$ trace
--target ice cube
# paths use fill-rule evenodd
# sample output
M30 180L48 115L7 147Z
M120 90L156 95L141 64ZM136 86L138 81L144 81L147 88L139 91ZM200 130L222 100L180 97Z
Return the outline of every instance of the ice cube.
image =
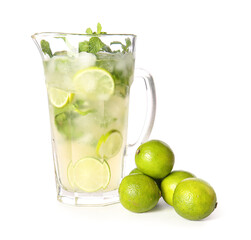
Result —
M116 66L116 70L119 71L123 72L126 77L128 75L127 72L127 71L132 69L133 68L134 60L132 54L128 53L130 54L124 54L118 61Z
M97 55L98 60L97 61L97 66L98 66L107 70L108 72L113 73L117 60L123 55L120 53L112 53L101 52L97 53Z
M46 72L46 73L51 74L55 73L60 73L65 74L63 73L68 73L70 68L70 58L66 56L54 56L50 59L45 61L44 64Z
M93 66L95 65L96 61L96 56L93 54L85 52L80 52L76 58L74 58L74 70L76 71Z
M46 79L46 83L50 85L52 87L56 87L62 89L72 89L72 85L71 81L72 77L72 58L71 58L67 56L54 56L49 60L45 62L44 63L45 73Z

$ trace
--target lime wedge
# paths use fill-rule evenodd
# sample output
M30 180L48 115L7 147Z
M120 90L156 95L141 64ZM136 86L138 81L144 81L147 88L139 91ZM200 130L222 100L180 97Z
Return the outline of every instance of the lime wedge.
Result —
M71 184L71 185L76 186L80 189L87 192L94 192L99 190L103 188L104 189L108 186L110 179L111 175L109 166L107 162L106 161L102 161L96 158L89 157L78 160L73 166L71 170L71 166L68 167L68 179Z
M114 81L110 73L104 69L96 67L90 67L79 71L74 75L73 79L76 90L81 92L85 94L86 96L94 99L103 100L107 100L113 94L114 90Z
M71 93L68 93L60 89L54 88L48 88L48 93L49 99L52 105L58 108L60 108L64 107L73 96L71 96Z
M117 130L111 130L104 135L102 135L98 142L96 149L96 152L99 157L104 159L108 159L116 155L120 150L122 145L123 139L122 134Z

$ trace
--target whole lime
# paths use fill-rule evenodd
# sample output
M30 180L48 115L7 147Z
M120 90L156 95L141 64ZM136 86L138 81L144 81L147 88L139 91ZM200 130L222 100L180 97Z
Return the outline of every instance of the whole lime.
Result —
M161 185L161 190L162 196L166 203L167 203L172 206L173 206L173 197L174 191L179 182L180 182L184 179L194 177L196 176L192 174L192 173L184 171L173 171L166 177L162 180Z
M138 169L139 168L134 168L129 174L129 175L136 174L145 174ZM160 190L161 186L161 184L160 186L162 179L157 179L153 178L153 179L157 184Z
M119 195L121 204L128 210L134 212L139 213L146 212L150 210L156 206L161 195L161 193L155 181L151 178L143 174L132 174L134 175L129 175L123 178L119 187Z
M136 174L143 174L138 168L134 168L129 174L129 175Z
M135 162L138 169L145 174L149 176L157 179L161 179L167 176L171 171L173 167L174 163L174 156L173 152L169 146L165 143L161 141L157 140L152 140L142 144L137 150L135 156Z
M205 218L211 214L214 210L216 208L217 204L216 194L213 188L205 181L201 179L195 178L188 178L181 181L177 186L174 192L173 199L173 206L176 212L181 216L187 219L192 220L200 220Z

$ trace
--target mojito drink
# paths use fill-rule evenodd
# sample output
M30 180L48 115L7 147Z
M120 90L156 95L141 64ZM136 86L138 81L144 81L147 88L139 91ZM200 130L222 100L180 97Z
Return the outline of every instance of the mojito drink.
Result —
M82 194L83 193L99 193L117 190L122 177L123 165L123 158L125 150L127 133L129 89L133 80L134 58L133 54L127 49L113 51L109 48L102 47L99 51L94 52L82 48L93 39L97 39L97 37L93 37L88 41L79 42L79 47L73 51L66 39L61 39L72 51L46 51L46 42L44 42L44 49L49 56L43 60L48 93L48 97L54 154L54 162L58 187L66 191ZM113 43L116 45L129 46L127 38L124 44Z

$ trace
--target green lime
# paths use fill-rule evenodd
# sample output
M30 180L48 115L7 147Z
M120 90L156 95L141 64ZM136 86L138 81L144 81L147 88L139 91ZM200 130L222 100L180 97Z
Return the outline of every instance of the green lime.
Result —
M104 69L96 67L90 67L79 71L74 75L73 79L76 90L81 92L85 94L88 97L94 99L103 100L107 100L113 94L114 90L114 81L112 76L109 72Z
M150 210L156 206L161 195L161 193L155 181L151 178L143 174L132 174L134 175L129 175L124 178L123 179L119 187L119 195L121 204L128 210L130 211L139 213L146 212Z
M173 171L166 177L162 180L161 185L161 190L162 196L166 203L167 203L172 206L173 206L173 194L176 187L181 180L188 178L195 177L193 174L185 171Z
M143 174L138 168L134 168L129 174L129 175L136 174Z
M129 175L138 174L145 174L138 169L139 168L134 168L129 174ZM161 181L162 179L157 179L153 178L153 179L157 184L160 190L160 188Z
M75 187L75 186L84 191L89 192L93 192L97 191L101 189L105 189L109 183L111 175L109 166L107 162L106 161L102 161L98 159L90 157L89 157L78 160L72 167L72 163L69 164L67 173L68 175L68 179L71 186Z
M122 134L117 130L111 130L106 133L107 134L102 135L98 142L96 149L97 155L101 158L108 159L116 155L120 150L122 146L123 140Z
M214 210L216 208L217 204L216 194L214 190L208 183L201 179L195 178L188 178L181 181L177 186L174 192L173 199L173 206L176 212L181 216L187 219L192 220L200 220L205 218L211 214Z
M58 108L62 108L63 107L73 98L72 94L67 92L60 89L50 87L49 89L48 87L48 96L50 101L52 105Z
M137 150L135 156L135 161L137 168L145 174L149 176L157 179L161 179L167 176L171 171L173 167L174 163L174 155L170 147L165 143L161 141L157 140L151 140L141 145Z

